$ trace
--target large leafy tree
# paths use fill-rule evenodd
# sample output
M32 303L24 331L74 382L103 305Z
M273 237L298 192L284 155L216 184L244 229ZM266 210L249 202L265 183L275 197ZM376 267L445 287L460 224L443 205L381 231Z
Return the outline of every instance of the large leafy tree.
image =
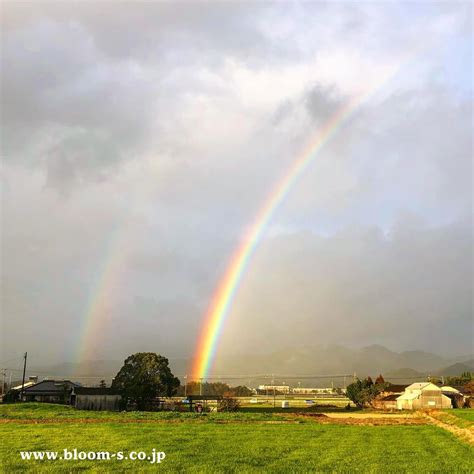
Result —
M347 396L357 407L362 408L368 405L372 405L372 403L379 393L383 391L386 386L385 382L382 384L374 384L369 376L367 379L363 380L357 379L351 384L347 386L346 391Z
M180 382L178 378L173 375L169 367L169 363L168 359L155 353L147 352L133 354L126 359L123 366L113 380L112 387L121 392L124 398L136 403L138 409L145 409L151 400L159 396L171 396L175 394Z

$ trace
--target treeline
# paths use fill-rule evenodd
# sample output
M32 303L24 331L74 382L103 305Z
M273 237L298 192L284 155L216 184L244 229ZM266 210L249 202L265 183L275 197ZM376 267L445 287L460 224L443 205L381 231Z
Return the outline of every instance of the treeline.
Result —
M473 374L470 372L464 372L459 376L449 376L444 378L444 383L444 385L455 386L463 386L471 382L471 384L474 380ZM427 379L431 382L437 384L441 384L443 381L442 377L431 376Z
M194 395L214 395L226 397L243 397L252 396L253 394L252 390L245 386L240 386L232 387L225 383L219 382L207 382L191 381L184 385L180 385L177 392L177 396Z

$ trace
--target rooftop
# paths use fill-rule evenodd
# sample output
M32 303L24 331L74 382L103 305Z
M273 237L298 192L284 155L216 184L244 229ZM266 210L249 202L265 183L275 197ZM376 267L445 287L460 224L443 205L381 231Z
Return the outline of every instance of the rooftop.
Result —
M417 392L405 392L405 393L401 395L396 398L398 400L413 400L419 397L421 393Z
M395 384L391 384L386 388L384 390L385 392L398 393L403 393L408 386L409 385Z
M406 387L406 391L422 390L428 388L428 387L432 390L438 391L442 390L438 386L430 382L417 382L419 383L414 383Z
M30 386L24 389L25 393L29 394L36 393L40 394L53 393L64 392L64 390L69 390L74 387L78 387L78 385L68 380L43 380L43 381Z
M398 394L393 394L386 396L381 399L382 402L389 401L396 401L399 396Z

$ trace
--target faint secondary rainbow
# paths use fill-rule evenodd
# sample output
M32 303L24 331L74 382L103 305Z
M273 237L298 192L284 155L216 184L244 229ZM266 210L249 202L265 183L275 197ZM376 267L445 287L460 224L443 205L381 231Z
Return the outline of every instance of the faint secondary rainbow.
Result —
M96 350L100 345L100 341L103 337L103 330L107 322L110 311L110 304L114 300L113 293L122 275L122 256L120 251L125 237L124 229L116 227L105 243L105 251L96 276L86 307L79 331L79 336L77 350L77 361L84 363L89 359L93 359L97 355Z
M317 130L315 134L304 148L300 155L287 170L282 180L278 182L257 214L247 236L233 254L223 277L216 289L204 319L203 329L199 335L190 373L192 378L206 378L209 373L217 348L224 324L239 285L252 256L256 249L268 225L274 214L300 176L304 173L324 146L355 113L364 102L371 96L399 70L400 66L390 71L385 77L374 86L367 90L356 95L332 115L322 127Z

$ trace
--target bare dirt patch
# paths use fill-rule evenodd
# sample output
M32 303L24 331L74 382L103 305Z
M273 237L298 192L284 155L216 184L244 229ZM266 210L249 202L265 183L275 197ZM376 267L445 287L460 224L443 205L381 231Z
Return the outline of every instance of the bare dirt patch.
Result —
M371 413L364 416L364 414L357 414L357 416L344 416L344 414L327 414L308 414L310 413L298 415L302 418L315 420L313 421L326 424L336 424L359 425L370 426L393 425L419 425L428 424L428 421L423 417L408 415L410 416L389 416L382 414L375 414Z

